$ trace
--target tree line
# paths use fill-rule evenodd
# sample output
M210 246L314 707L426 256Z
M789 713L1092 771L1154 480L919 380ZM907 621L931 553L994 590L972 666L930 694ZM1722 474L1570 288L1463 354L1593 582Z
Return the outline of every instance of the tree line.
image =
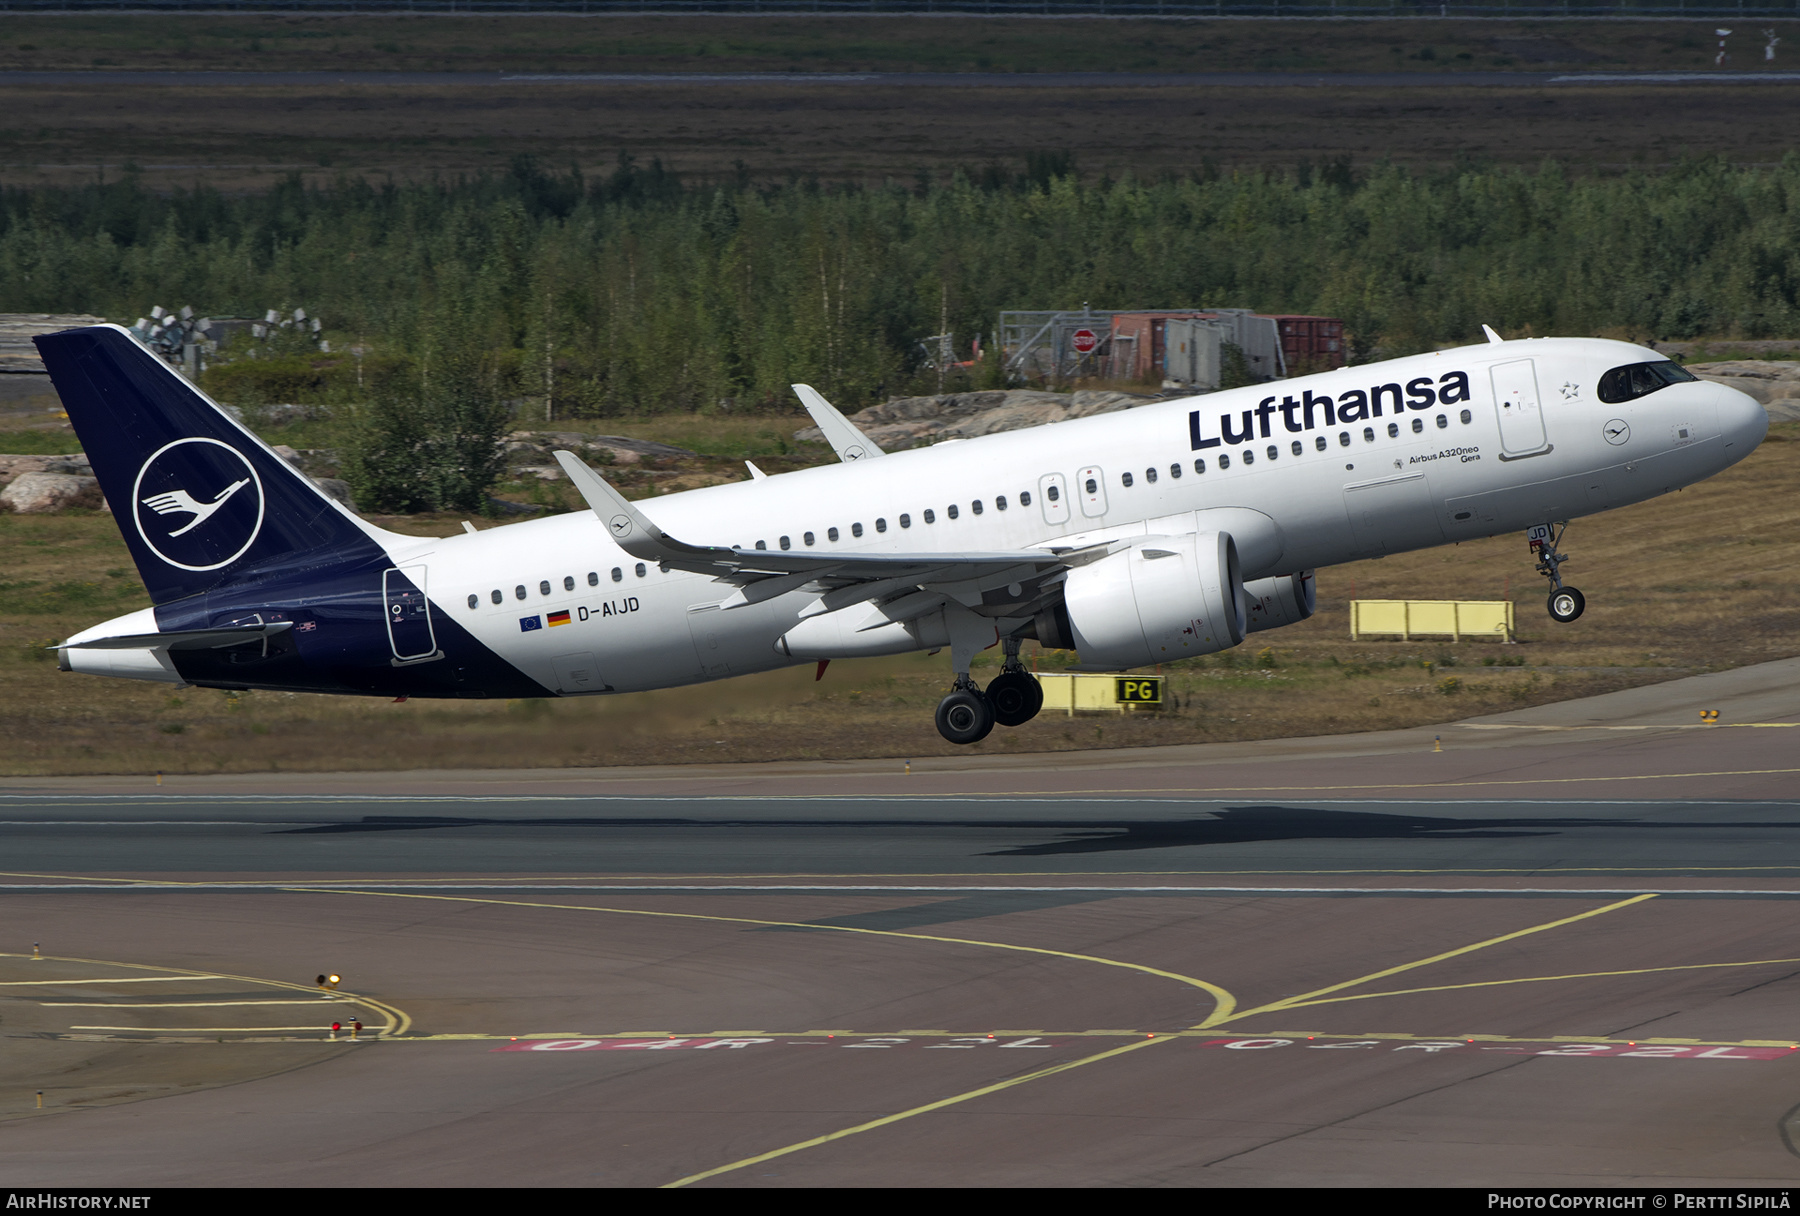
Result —
M0 279L7 311L93 312L129 322L155 304L226 316L302 306L325 321L331 356L268 350L215 367L213 388L224 398L336 401L428 430L523 407L539 418L758 407L787 400L792 382L811 383L848 408L937 383L921 372L919 338L953 329L962 359L1004 308L1231 306L1342 317L1360 359L1477 338L1482 322L1512 334L1608 334L1636 338L1792 336L1800 307L1800 156L1758 168L1697 159L1664 171L1603 175L1467 165L1430 171L1340 161L1283 171L1210 169L1156 180L1085 180L1053 154L1011 170L875 185L754 181L749 171L703 183L625 158L608 174L557 171L521 157L509 172L453 181L306 185L296 177L263 194L149 193L132 177L80 186L0 189ZM968 373L998 383L993 360Z

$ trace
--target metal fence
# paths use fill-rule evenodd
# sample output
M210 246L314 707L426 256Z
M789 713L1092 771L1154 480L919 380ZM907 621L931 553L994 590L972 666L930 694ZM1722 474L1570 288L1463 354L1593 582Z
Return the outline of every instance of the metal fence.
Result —
M1165 0L0 0L0 11L46 13L129 12L372 14L714 15L912 15L945 14L1031 17L1316 19L1320 18L1603 19L1746 19L1800 16L1800 0L1777 3L1695 3L1690 0L1644 0L1615 4L1398 4L1345 0L1329 3L1185 3Z

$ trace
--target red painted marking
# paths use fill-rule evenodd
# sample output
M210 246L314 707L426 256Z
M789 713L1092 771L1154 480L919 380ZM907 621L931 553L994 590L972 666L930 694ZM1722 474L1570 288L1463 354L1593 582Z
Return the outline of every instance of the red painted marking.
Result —
M1766 1060L1787 1057L1793 1047L1757 1047L1596 1043L1509 1043L1480 1045L1471 1040L1414 1041L1358 1040L1319 1042L1277 1038L1207 1039L1199 1047L1243 1051L1266 1051L1297 1047L1306 1050L1325 1050L1387 1052L1416 1051L1424 1054L1486 1052L1544 1056L1619 1057L1666 1059L1711 1059Z

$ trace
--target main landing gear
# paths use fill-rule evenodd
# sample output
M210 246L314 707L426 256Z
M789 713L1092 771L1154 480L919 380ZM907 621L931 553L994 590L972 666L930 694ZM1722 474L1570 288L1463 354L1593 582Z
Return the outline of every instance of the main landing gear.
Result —
M1536 570L1550 580L1551 590L1548 600L1548 614L1559 623L1571 623L1581 616L1585 608L1585 597L1578 589L1564 584L1560 576L1560 566L1569 559L1556 549L1567 527L1566 521L1552 533L1554 525L1545 523L1528 528L1527 537L1532 554L1536 557Z
M983 692L966 671L958 672L953 690L939 702L936 713L936 724L941 735L954 744L972 744L986 737L995 725L1018 726L1036 716L1043 704L1043 692L1040 684L1024 667L1019 658L1020 638L1003 639L1005 658L1001 672Z

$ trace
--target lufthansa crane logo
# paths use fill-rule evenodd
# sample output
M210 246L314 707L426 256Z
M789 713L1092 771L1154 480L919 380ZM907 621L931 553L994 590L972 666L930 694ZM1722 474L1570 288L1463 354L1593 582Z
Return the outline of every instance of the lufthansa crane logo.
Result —
M227 566L248 551L260 534L265 510L263 487L252 465L240 451L219 440L197 437L174 441L156 450L139 470L132 496L137 530L147 546L169 565L189 571L211 571Z

